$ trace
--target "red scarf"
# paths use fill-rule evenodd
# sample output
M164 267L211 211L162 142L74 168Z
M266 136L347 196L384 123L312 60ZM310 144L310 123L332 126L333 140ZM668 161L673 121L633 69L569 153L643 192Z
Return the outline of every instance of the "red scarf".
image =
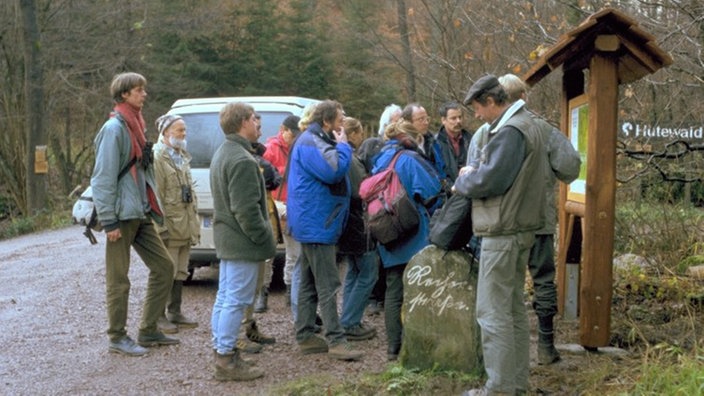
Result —
M460 153L460 146L462 138L462 134L461 132L459 133L455 136L452 134L448 132L447 134L450 142L452 146L455 157L458 157Z
M127 128L130 135L131 143L131 149L130 160L135 157L141 162L144 147L146 144L146 136L145 134L146 124L140 109L133 106L127 103L123 102L118 104L114 107L114 111L109 116L114 117L117 113L121 114L127 125ZM146 187L148 201L152 211L159 216L163 216L160 209L155 193L148 183ZM136 173L136 169L133 165L130 173L135 181L137 180Z
M110 116L114 117L116 113L120 113L125 121L130 135L132 146L130 158L131 159L135 157L140 161L142 157L142 150L146 143L146 137L145 132L146 124L141 112L141 109L134 107L127 103L123 102L117 104Z

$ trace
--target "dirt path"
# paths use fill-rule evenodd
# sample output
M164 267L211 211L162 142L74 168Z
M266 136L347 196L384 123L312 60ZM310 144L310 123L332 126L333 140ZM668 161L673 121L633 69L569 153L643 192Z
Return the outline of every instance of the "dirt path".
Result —
M193 283L184 290L184 311L199 320L199 328L183 330L176 336L182 341L179 346L155 348L145 357L135 358L108 353L107 346L104 283L104 234L98 235L99 244L92 247L81 233L81 227L76 227L34 234L0 242L0 372L0 395L74 394L236 394L249 395L266 394L272 385L317 373L330 375L337 378L349 378L365 372L381 372L387 367L383 316L365 317L366 321L378 330L379 338L355 344L367 353L361 362L339 362L322 355L300 355L295 344L289 308L285 306L283 292L274 292L270 297L269 312L256 315L259 327L277 338L277 344L266 346L261 354L245 356L267 372L264 378L246 383L222 383L212 379L209 323L216 287L217 272L209 267L196 270ZM146 267L133 252L128 333L136 339L147 274Z

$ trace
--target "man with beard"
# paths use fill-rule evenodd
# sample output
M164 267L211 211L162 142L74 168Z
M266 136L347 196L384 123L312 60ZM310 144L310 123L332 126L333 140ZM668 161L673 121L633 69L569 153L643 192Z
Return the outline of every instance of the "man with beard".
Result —
M191 246L197 243L200 237L200 229L196 197L193 191L193 183L189 165L191 157L186 150L186 124L179 115L164 115L155 120L160 139L155 146L155 173L158 196L164 208L164 225L157 228L174 264L174 278L166 308L158 322L159 328L166 333L177 333L179 328L196 328L198 323L182 314L181 310L183 282L188 278L188 266Z

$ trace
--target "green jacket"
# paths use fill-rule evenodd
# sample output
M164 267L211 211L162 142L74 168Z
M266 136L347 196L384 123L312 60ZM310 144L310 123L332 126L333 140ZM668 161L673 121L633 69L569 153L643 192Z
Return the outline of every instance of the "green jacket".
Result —
M522 161L519 172L510 188L504 194L484 199L472 199L472 216L474 232L479 236L493 236L514 234L519 232L536 231L544 226L545 206L545 174L547 169L545 146L539 127L525 109L520 109L506 121L503 127L513 127L519 130L524 137L525 147L525 156Z
M186 244L198 244L200 237L200 222L197 212L197 199L193 189L193 183L190 170L190 155L186 152L182 152L183 162L182 167L178 168L171 157L169 147L160 142L154 146L154 168L157 187L157 194L164 210L164 225L156 228L163 237L166 231L166 237L173 242L182 242ZM190 192L191 202L184 202L182 195L182 186L187 186Z
M214 209L213 224L214 242L218 259L241 261L261 261L274 257L276 246L268 215L265 185L258 163L251 154L251 143L241 136L236 134L226 135L226 139L213 156L210 167L210 183Z

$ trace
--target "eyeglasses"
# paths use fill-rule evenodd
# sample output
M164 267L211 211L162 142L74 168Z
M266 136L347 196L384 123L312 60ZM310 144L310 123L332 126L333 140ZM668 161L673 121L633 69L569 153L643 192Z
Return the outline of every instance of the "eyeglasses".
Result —
M415 118L411 121L413 122L419 122L417 121L424 122L429 122L430 120L431 119L428 116Z

